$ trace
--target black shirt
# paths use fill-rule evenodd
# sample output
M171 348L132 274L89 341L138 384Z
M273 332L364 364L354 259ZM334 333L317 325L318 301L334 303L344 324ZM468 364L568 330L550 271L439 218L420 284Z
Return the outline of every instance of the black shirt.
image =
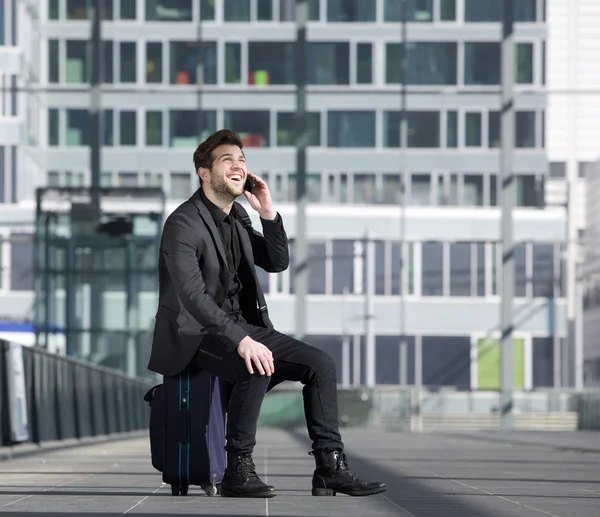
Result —
M238 275L241 258L239 240L235 221L237 218L237 211L234 204L229 215L208 199L201 188L200 193L201 199L208 209L219 231L222 241L225 253L230 279L227 295L222 308L227 313L240 313L240 306L238 293L241 291L242 285Z

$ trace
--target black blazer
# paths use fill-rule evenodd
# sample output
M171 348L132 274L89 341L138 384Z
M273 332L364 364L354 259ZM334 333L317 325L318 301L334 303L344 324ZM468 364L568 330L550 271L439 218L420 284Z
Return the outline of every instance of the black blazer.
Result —
M248 334L221 309L229 284L229 274L223 245L219 232L209 211L202 201L198 192L178 207L167 219L163 228L159 254L159 301L155 321L151 354L147 369L163 375L176 375L188 365L196 353L204 336L211 334L219 339L227 352L234 352L238 343ZM236 201L238 215L236 222L242 256L238 274L243 287L239 295L242 314L249 324L272 328L261 287L256 275L255 265L268 272L282 272L289 266L288 240L280 214L274 221L262 220L263 234L253 229L251 221L245 209Z

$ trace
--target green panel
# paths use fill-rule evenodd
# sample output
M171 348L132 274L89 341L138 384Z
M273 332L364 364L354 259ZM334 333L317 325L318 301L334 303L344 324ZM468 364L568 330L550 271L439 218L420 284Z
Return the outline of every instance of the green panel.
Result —
M483 390L500 390L500 369L501 365L500 346L499 340L485 338L478 340L477 347L478 356L477 360L478 370L478 389ZM514 389L524 389L524 339L517 339L513 341L513 376Z

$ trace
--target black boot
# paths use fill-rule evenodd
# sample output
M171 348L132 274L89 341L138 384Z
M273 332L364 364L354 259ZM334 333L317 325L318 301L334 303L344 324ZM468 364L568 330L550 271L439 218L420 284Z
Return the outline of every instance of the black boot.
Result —
M227 454L227 465L221 485L221 496L226 497L268 498L276 496L274 487L267 485L261 481L256 472L254 463L251 454Z
M345 454L341 451L326 452L320 450L309 453L314 455L317 467L313 475L312 486L312 496L334 496L338 493L346 494L352 496L367 496L381 493L387 490L386 484L381 482L367 482L360 480L350 469Z

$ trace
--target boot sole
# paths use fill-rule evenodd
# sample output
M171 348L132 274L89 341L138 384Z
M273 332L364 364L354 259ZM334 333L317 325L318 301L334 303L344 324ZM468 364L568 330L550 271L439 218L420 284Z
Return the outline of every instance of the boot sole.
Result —
M374 495L385 492L388 488L386 487L373 488L373 489L358 491L337 491L332 489L324 488L312 488L312 496L336 496L337 493L343 494L351 496L367 496Z
M235 492L231 492L221 487L220 493L221 497L240 498L270 498L274 497L278 494L274 491L268 492L261 492L249 493L243 494Z

